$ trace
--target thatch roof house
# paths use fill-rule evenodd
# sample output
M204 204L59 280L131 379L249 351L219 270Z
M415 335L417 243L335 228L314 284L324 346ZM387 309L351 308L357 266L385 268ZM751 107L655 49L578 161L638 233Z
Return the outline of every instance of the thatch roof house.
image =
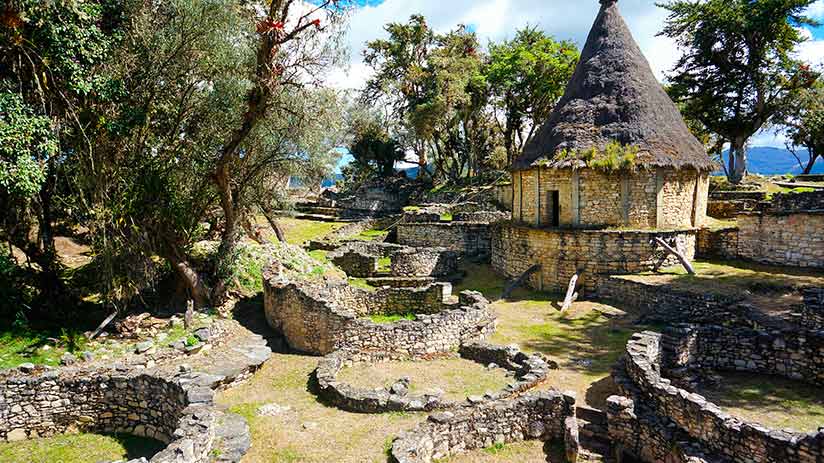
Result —
M705 217L708 175L714 166L703 146L689 131L678 110L658 82L620 14L615 0L601 0L601 8L589 35L578 65L564 95L549 118L512 166L513 202L513 218L523 223L540 226L605 227L625 227L641 229L682 229L700 226Z

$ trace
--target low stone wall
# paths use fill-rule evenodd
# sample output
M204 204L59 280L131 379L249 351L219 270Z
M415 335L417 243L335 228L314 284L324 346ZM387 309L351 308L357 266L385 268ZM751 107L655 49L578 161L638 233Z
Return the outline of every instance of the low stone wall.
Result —
M151 458L151 463L208 462L215 434L217 412L211 407L213 394L210 388L186 383L182 376L168 380L137 371L64 369L32 375L7 375L0 380L0 440L12 441L78 431L106 433L125 433L152 438L168 444L165 449Z
M755 208L758 201L751 199L723 200L714 200L710 199L707 204L707 215L717 219L730 219L734 218L741 213L751 211Z
M813 329L820 330L824 330L824 288L807 288L802 290L802 294L804 303L802 311L802 316L807 327Z
M713 323L730 322L742 317L730 315L743 309L735 306L744 300L744 296L722 296L709 293L701 293L677 290L670 285L645 282L634 276L612 276L603 280L598 289L598 296L607 299L617 301L624 305L634 307L641 311L643 320L648 323L675 323L696 322Z
M786 333L771 333L742 329L728 329L715 326L697 327L686 326L669 330L665 336L651 331L635 334L628 343L623 367L633 386L628 388L617 382L623 394L635 396L649 406L655 414L668 419L703 447L730 461L739 462L788 463L820 461L824 456L824 431L808 434L771 430L756 424L744 422L727 414L701 396L674 386L663 375L670 366L677 367L691 366L748 371L802 378L815 384L822 384L820 349L824 346L824 335L818 332Z
M393 443L390 460L399 463L427 463L466 451L530 439L547 440L563 440L565 419L574 415L575 397L552 391L523 395L514 399L487 402L471 407L451 411L439 412L429 416L428 420L415 428L400 435Z
M439 247L454 251L463 256L474 258L489 258L491 246L491 231L489 223L461 222L456 221L448 222L435 222L402 222L397 225L397 239L400 244L419 248L426 247Z
M264 279L264 310L269 325L284 336L290 347L300 351L324 355L342 349L383 358L416 358L435 353L451 351L467 341L484 339L494 329L495 319L481 293L465 291L460 294L458 303L444 302L451 292L451 284L438 283L420 288L383 288L372 291L352 287L346 284L336 284L319 281L290 281L279 275L267 274ZM378 325L365 317L374 314L403 314L414 313L416 319Z
M541 270L533 274L527 281L530 288L546 291L565 291L572 275L579 272L579 285L587 291L595 291L608 275L635 273L651 270L659 266L673 265L678 262L652 241L655 236L666 240L691 260L695 254L696 230L663 232L566 229L544 229L508 224L497 224L492 235L492 267L507 278L516 278L535 264L541 264Z
M761 263L801 267L824 268L824 209L816 211L774 212L766 211L739 215L737 220L739 228L738 245L738 256Z
M408 394L409 380L399 379L396 384L389 388L369 389L359 388L338 381L337 376L341 370L354 364L358 355L345 351L337 351L321 359L315 372L318 396L325 402L347 411L363 413L380 413L394 411L430 411L438 409L449 409L465 405L472 405L483 401L504 399L528 390L545 380L551 366L541 357L535 354L528 355L513 347L496 346L483 342L471 342L460 347L459 352L461 357L478 363L485 366L492 364L512 372L515 381L507 385L503 390L480 397L469 397L466 401L456 402L443 399L440 394L426 394L418 395Z
M417 248L381 242L352 241L344 244L329 253L328 258L349 276L367 278L378 276L413 277L442 277L458 274L458 254L454 251L439 247L427 247ZM391 261L389 271L379 271L379 262L380 258L387 258Z
M702 228L698 230L696 252L696 258L700 258L705 259L709 258L734 259L738 257L738 238L739 230L737 226L716 229Z

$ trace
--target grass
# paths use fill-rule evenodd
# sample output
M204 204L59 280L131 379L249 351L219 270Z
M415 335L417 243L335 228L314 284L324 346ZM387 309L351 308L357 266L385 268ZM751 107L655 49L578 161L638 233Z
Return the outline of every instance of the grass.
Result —
M390 315L376 314L370 315L368 318L373 322L379 324L384 324L393 323L402 320L415 320L416 318L414 314L408 313L410 314L394 314Z
M482 395L487 392L493 392L503 389L510 381L502 369L488 370L485 366L469 360L456 357L452 358L422 361L396 361L371 364L360 363L342 370L338 376L338 380L358 387L369 389L390 386L401 377L411 378L410 393L420 394L437 387L445 392L444 397L450 400L461 401L472 395Z
M651 284L665 284L672 285L674 289L704 293L710 292L720 296L746 296L750 294L765 294L774 296L778 293L786 293L799 286L824 286L824 275L819 271L787 268L736 261L696 261L692 263L697 275L689 275L680 265L662 269L657 273L645 273L624 278Z
M495 463L503 461L520 462L537 462L566 463L563 445L554 442L546 443L534 440L503 444L498 442L487 448L456 455L445 459L437 460L438 463Z
M309 252L308 254L313 258L318 261L322 263L328 263L330 262L327 256L329 251L317 249L319 250L314 250Z
M10 443L0 443L0 461L7 463L49 463L53 462L68 463L82 463L100 461L128 460L143 457L150 458L165 446L161 442L150 439L127 435L71 434L47 438L42 438Z
M286 241L291 244L302 244L308 241L319 239L346 224L331 222L325 222L291 218L280 218L279 223L283 229Z
M0 369L14 368L23 363L32 363L38 365L58 366L60 362L60 358L66 351L75 352L82 351L85 346L85 338L81 332L43 332L24 330L7 331L0 333ZM49 338L58 340L57 346Z
M414 413L369 415L349 413L321 404L307 388L310 374L317 365L317 357L296 355L275 354L250 381L235 388L219 392L216 399L219 404L246 417L250 425L253 443L251 450L244 458L244 463L301 462L307 463L331 461L353 463L386 461L385 449L388 442L402 431L411 428L426 416ZM275 403L292 407L290 411L278 416L257 416L256 408L268 403ZM307 429L302 425L311 422L319 425L313 429Z
M377 288L369 284L365 278L354 278L350 277L347 282L352 286L357 288L364 289L370 291L375 291Z
M526 351L543 353L559 364L559 370L552 371L544 387L574 391L579 402L600 408L604 408L606 397L615 391L609 378L610 370L623 352L627 341L632 334L647 328L633 324L637 315L603 303L586 301L574 303L570 309L562 313L557 310L557 302L563 299L563 295L555 295L519 289L515 290L509 300L498 300L504 283L488 266L468 265L464 268L468 275L454 292L466 289L479 290L490 300L498 318L498 326L490 341L500 345L516 344Z
M775 429L791 428L801 432L815 432L824 421L824 404L818 387L779 377L745 373L721 372L721 379L716 387L702 387L699 392L727 412L744 420L757 423Z
M440 221L445 222L449 222L453 221L453 214L448 212L447 213L441 214L440 217Z
M383 241L389 233L389 230L370 229L361 232L351 237L353 239L363 241Z
M381 272L389 272L391 269L391 258L389 257L382 257L378 259L377 263L378 271Z

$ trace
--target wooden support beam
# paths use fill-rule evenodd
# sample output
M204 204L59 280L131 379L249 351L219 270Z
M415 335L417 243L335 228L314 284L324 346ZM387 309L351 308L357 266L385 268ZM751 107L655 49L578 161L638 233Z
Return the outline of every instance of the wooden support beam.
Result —
M561 307L560 311L564 311L568 309L575 300L577 300L578 295L575 291L576 284L579 277L577 271L571 278L568 287L565 298Z
M511 295L512 291L525 282L529 276L541 269L541 264L535 264L530 267L525 271L521 275L506 286L503 291L501 297L503 299L507 299Z
M106 326L112 322L119 312L120 311L116 310L111 314L89 335L88 340L92 340L98 336Z
M697 274L694 269L685 256L672 247L659 237L655 237L654 242L661 246L668 252L676 256L682 265L689 274L693 275Z

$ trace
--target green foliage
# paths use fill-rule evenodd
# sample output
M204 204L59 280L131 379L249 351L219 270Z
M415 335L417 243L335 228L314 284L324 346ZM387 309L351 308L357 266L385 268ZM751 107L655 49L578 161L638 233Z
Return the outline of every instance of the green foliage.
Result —
M791 148L798 147L807 148L808 154L804 163L793 148L803 173L810 173L817 159L824 156L824 81L820 80L812 87L800 92L797 104L792 106L781 119L786 122L786 134L790 142Z
M409 313L405 314L390 314L392 315L376 314L370 315L369 318L372 322L379 324L383 324L394 323L403 320L415 320L416 318L414 314Z
M353 133L353 140L349 146L349 151L353 155L356 168L365 169L376 175L384 178L393 176L395 163L404 159L405 155L398 141L390 136L388 132L376 118L369 119L359 119L355 121L351 129Z
M579 53L574 43L567 41L557 41L536 28L529 26L518 31L514 39L490 44L488 63L484 71L492 96L491 103L495 109L496 117L504 122L497 125L504 140L508 163L512 161L521 151L541 122L547 118L555 105L562 95L579 59Z
M607 171L628 170L633 170L640 148L635 145L623 145L613 139L600 151L594 147L584 151L564 148L558 151L553 158L542 163L543 164L549 164L556 162L575 160L579 160L584 161L587 167L594 169Z
M802 14L814 0L710 0L703 2L673 0L661 5L670 12L662 34L674 39L685 51L668 78L671 82L670 95L679 103L686 118L698 122L721 139L732 143L730 167L727 172L733 182L740 182L746 171L744 156L747 140L770 121L774 116L795 103L799 89L811 87L816 77L806 65L793 58L794 49L804 40L797 26L816 23Z
M22 198L29 198L39 192L46 176L45 161L57 153L57 141L51 127L51 120L45 116L39 116L27 105L23 101L21 95L4 92L0 94L0 187L10 194Z

